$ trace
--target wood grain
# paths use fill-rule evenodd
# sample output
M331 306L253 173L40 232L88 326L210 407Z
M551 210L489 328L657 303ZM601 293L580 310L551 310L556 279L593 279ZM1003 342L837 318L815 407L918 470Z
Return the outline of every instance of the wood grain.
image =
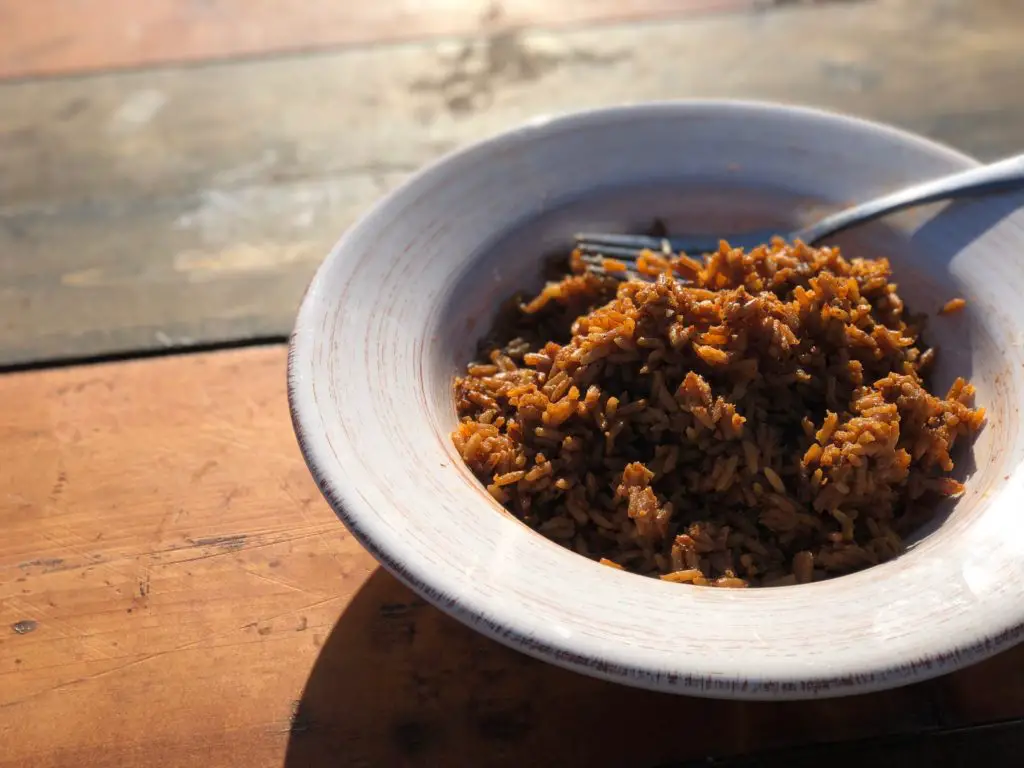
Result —
M794 745L937 729L930 683L870 696L809 703L761 704L708 701L646 693L585 678L533 661L481 637L428 606L375 566L320 499L294 443L285 402L284 348L271 347L0 376L0 643L0 766L206 766L469 765L652 765Z
M315 49L332 46L421 39L434 36L471 34L498 19L512 26L558 26L714 12L756 5L754 0L571 0L553 3L536 0L388 0L368 4L319 0L288 3L277 0L211 0L184 3L177 0L92 0L86 4L77 0L0 0L0 79L25 77Z
M539 114L648 99L721 96L779 99L835 108L903 125L987 158L1017 150L1024 121L1024 91L1018 87L1024 7L995 0L954 0L928 4L911 0L779 8L771 13L722 15L550 32L513 30L499 22L466 39L345 50L290 58L0 85L0 305L8 310L0 329L0 365L287 334L299 297L318 261L343 230L381 194L437 155Z

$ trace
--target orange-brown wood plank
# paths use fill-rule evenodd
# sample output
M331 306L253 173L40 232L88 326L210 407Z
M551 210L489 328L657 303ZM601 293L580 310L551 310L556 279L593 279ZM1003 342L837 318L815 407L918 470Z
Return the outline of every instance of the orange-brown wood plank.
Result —
M0 78L55 74L307 49L344 44L359 44L471 33L496 20L516 26L545 26L616 21L721 10L752 5L754 0L441 0L300 0L203 0L199 2L165 0L0 0Z
M656 695L596 681L526 658L472 632L416 598L376 565L343 528L315 490L293 441L285 399L285 349L273 347L0 376L0 766L169 766L526 765L646 766L793 745L935 731L935 684L840 700L781 704L748 704ZM1024 712L1021 700L983 665L972 687L988 690L990 702L964 697L960 723ZM1019 666L1022 655L1010 653L1001 664Z

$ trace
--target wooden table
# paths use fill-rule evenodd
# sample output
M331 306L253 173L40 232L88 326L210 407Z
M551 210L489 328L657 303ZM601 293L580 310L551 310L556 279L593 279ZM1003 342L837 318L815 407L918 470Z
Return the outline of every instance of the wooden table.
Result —
M715 765L1017 765L1024 740L1024 648L935 681L874 695L815 703L743 704L650 694L590 680L526 658L471 632L422 602L376 566L329 511L304 468L291 432L285 398L285 338L304 284L331 242L376 197L435 155L539 112L650 98L721 95L783 99L834 107L914 128L986 159L1020 150L1024 130L1024 5L996 0L902 0L756 3L746 0L648 0L358 3L230 0L196 3L120 0L0 0L0 658L0 766L192 766L565 765L620 766Z

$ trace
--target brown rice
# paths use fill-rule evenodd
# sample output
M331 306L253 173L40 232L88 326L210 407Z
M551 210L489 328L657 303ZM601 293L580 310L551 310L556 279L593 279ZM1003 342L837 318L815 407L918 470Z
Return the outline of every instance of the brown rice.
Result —
M885 260L845 259L835 247L818 249L776 241L748 252L723 245L703 260L645 254L639 266L654 281L622 280L585 271L577 253L570 258L570 269L529 301L514 303L484 345L484 357L454 382L460 424L452 436L457 449L494 498L539 533L603 564L683 584L734 587L804 583L854 571L892 558L903 550L902 536L928 519L938 498L960 493L950 453L957 438L973 436L984 420L984 409L972 409L973 386L958 378L944 398L927 392L925 378L935 353L920 342L922 319L905 312Z

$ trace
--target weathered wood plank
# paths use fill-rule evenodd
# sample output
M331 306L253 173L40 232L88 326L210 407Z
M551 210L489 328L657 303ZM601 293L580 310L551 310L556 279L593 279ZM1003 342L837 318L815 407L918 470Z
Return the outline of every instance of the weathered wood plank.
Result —
M655 17L685 13L702 13L752 5L756 0L564 0L554 3L531 0L387 0L370 3L329 0L304 0L300 4L269 0L218 0L184 3L177 0L91 0L87 4L76 0L0 0L0 79L46 75L286 51L307 50L328 46L417 39L427 36L470 34L497 18L516 26L550 26Z
M272 347L0 376L0 634L0 766L60 767L283 765L294 767L349 765L649 765L793 745L918 732L936 727L930 683L862 697L806 703L746 704L652 694L584 678L527 658L485 639L423 603L381 570L350 537L319 496L294 443L285 402L284 348Z
M988 158L1018 149L1024 120L1024 90L1018 87L1024 8L992 0L957 0L931 5L909 0L881 0L666 22L547 33L495 30L467 41L379 47L277 60L0 85L0 306L6 310L0 329L0 364L288 333L301 291L321 256L360 212L412 170L440 153L541 113L648 99L700 96L756 97L817 104L894 122Z

